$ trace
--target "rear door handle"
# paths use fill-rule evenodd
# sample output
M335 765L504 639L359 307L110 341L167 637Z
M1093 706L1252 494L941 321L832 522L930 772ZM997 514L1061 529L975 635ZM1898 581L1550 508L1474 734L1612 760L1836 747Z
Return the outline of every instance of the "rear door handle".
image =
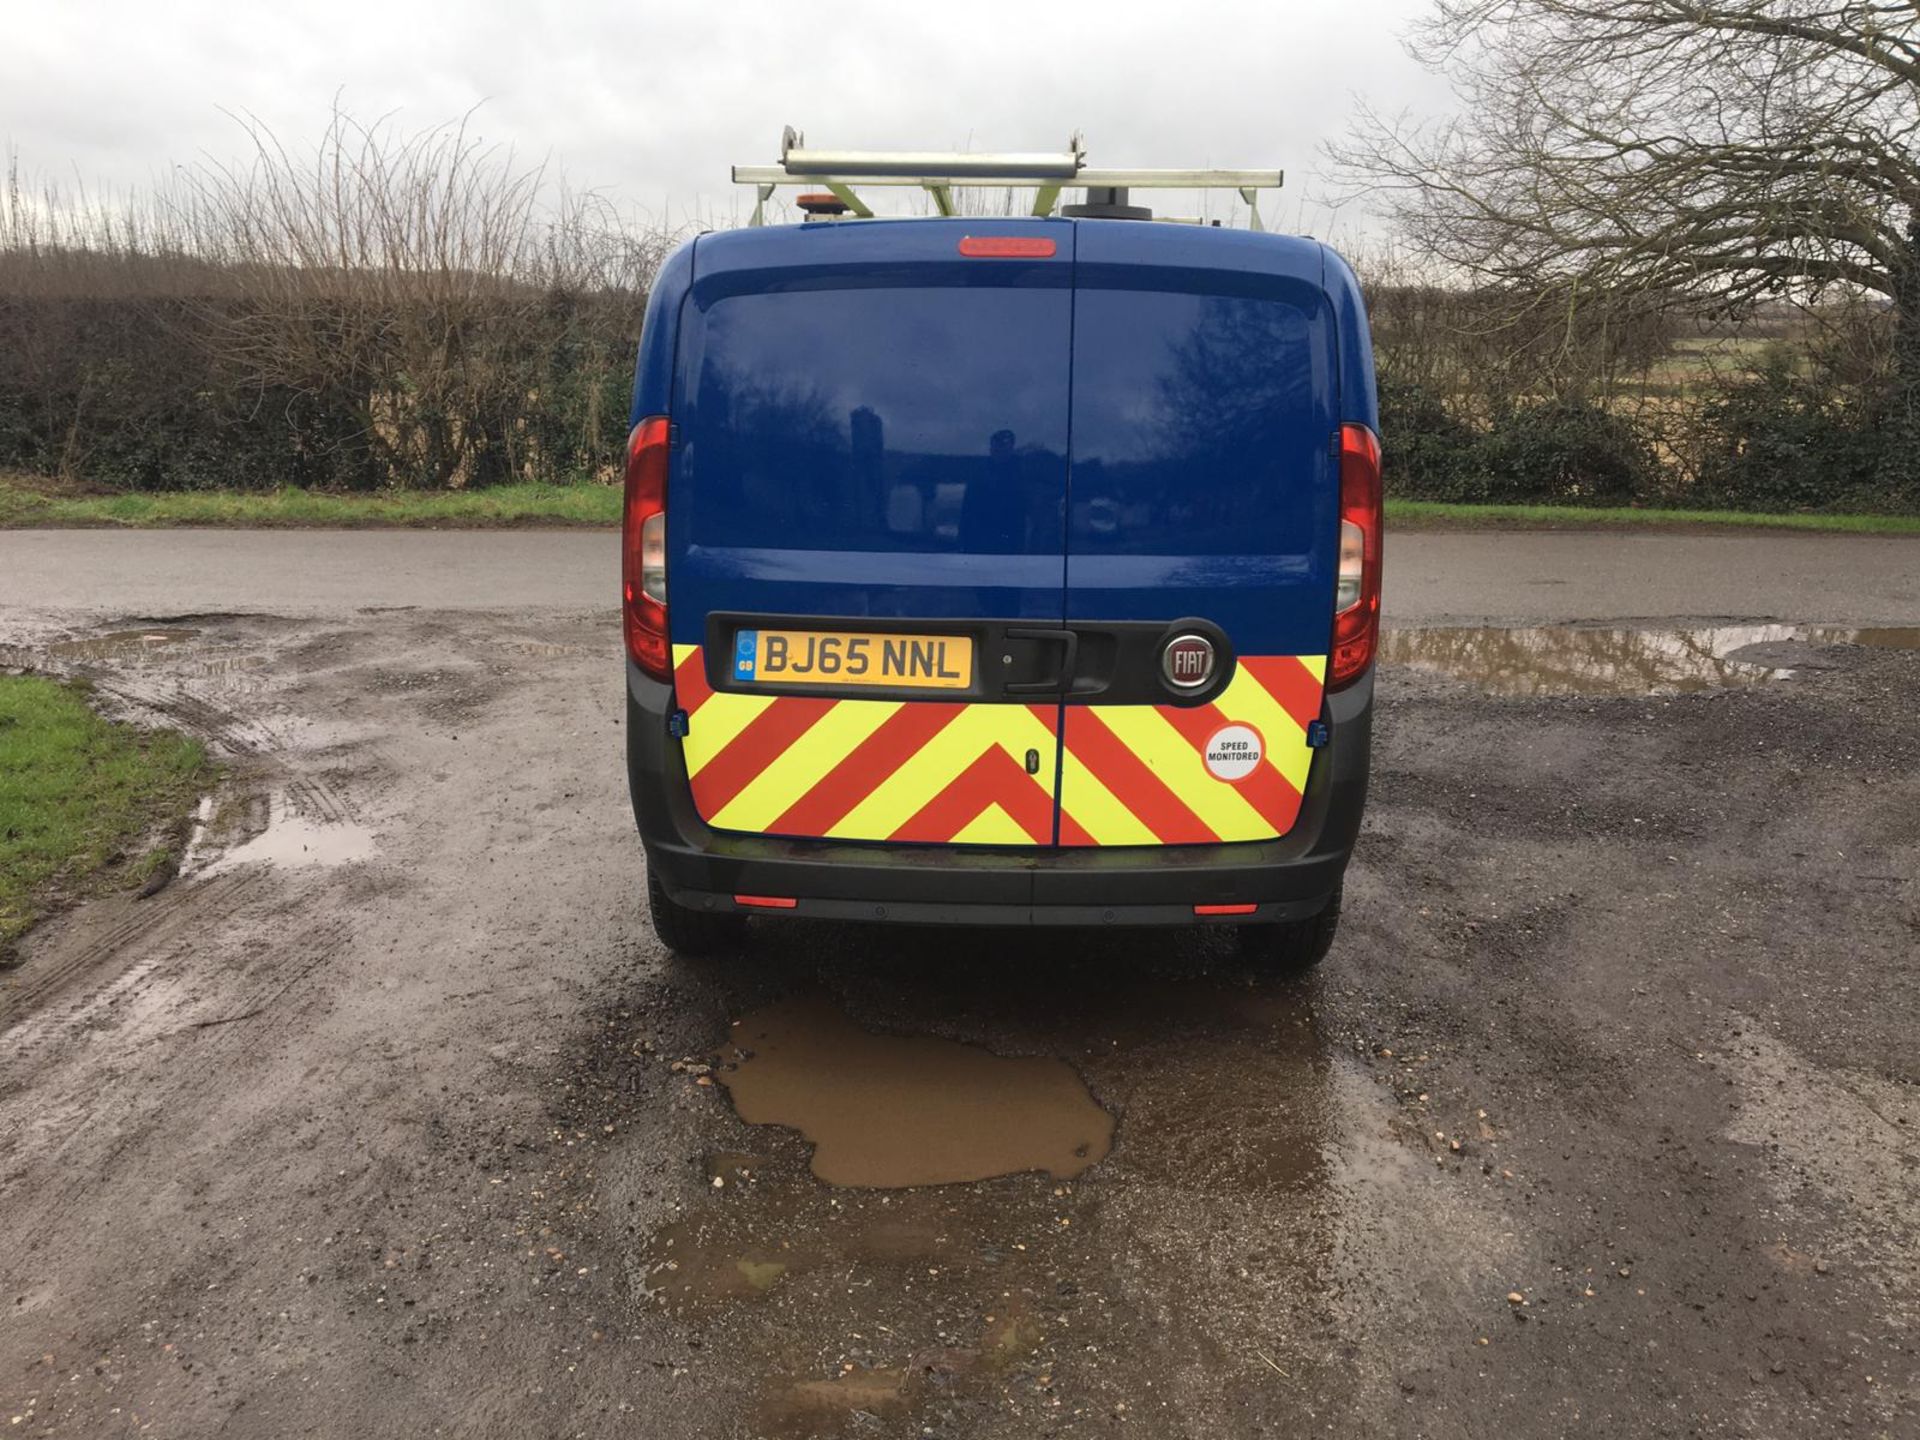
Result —
M1006 694L1057 694L1065 691L1074 673L1078 654L1079 638L1076 632L1067 629L1010 627L1003 632L1007 639L1061 644L1062 648L1060 664L1052 677L1041 681L1007 682L1003 688Z

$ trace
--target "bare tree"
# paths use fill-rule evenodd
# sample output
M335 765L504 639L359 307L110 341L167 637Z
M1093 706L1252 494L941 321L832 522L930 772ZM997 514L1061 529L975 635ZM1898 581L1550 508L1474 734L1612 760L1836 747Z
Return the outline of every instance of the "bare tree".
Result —
M1806 301L1845 294L1877 297L1895 313L1896 402L1889 419L1920 431L1920 5L1891 0L1443 0L1413 40L1415 55L1452 78L1461 102L1457 119L1419 127L1371 112L1336 155L1359 186L1382 194L1407 239L1457 271L1529 292L1556 278L1611 293L1669 294L1709 313L1734 313L1771 296Z

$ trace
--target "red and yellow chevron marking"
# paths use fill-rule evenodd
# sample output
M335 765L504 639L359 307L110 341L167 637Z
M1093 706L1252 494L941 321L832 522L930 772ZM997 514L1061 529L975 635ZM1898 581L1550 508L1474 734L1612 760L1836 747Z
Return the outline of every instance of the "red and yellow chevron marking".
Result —
M1032 846L1053 844L1054 706L950 703L760 695L709 691L700 646L675 646L675 694L690 718L683 749L697 812L714 828L801 837ZM1044 757L1039 776L1027 774L1023 759L1030 748Z
M1272 839L1293 827L1311 758L1303 729L1320 712L1324 657L1241 657L1233 682L1212 704L1196 707L1133 705L1066 707L1064 755L1059 746L1060 707L747 694L709 690L700 646L675 646L675 693L691 719L683 750L697 812L717 829L802 837L1030 846L1148 845ZM1249 725L1262 736L1262 762L1249 776L1231 783L1212 776L1202 758L1207 739L1229 722ZM1053 772L1059 755L1062 803L1055 840ZM1028 775L1023 760L1029 749L1043 756L1040 775Z
M1325 657L1242 657L1226 690L1212 702L1201 706L1099 705L1066 706L1059 844L1080 846L1180 844L1273 839L1288 832L1295 822L1311 759L1304 729L1321 711ZM1228 723L1248 725L1262 737L1262 759L1253 772L1238 781L1223 781L1208 771L1203 758L1206 741Z

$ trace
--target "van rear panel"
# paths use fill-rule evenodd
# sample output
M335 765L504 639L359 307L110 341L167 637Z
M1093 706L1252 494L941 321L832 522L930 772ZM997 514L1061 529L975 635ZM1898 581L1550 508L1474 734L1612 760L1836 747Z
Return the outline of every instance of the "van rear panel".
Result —
M1274 839L1292 829L1312 763L1334 599L1339 483L1332 443L1342 416L1340 320L1322 285L1322 247L1282 237L1122 222L914 220L753 230L701 238L678 319L667 527L676 700L687 715L682 751L697 814L714 830L801 838L1040 847L1157 846ZM936 688L769 669L772 660L876 655L912 640L969 661ZM1207 639L1217 669L1191 693L1167 683L1165 644L1189 630ZM983 234L1050 242L1048 255L963 256L958 241Z

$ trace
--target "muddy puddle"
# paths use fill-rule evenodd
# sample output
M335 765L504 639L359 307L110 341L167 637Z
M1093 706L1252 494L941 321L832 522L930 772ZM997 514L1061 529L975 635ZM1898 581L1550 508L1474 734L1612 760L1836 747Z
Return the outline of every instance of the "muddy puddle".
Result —
M746 1123L798 1129L813 1145L812 1171L823 1181L838 1186L897 1188L967 1182L1031 1170L1070 1179L1107 1156L1115 1124L1070 1066L1052 1057L1007 1056L937 1037L884 1035L863 1030L824 998L802 997L775 1004L736 1023L718 1076Z
M294 814L276 814L265 830L219 856L207 869L208 874L220 873L247 864L264 863L283 868L335 866L372 859L377 847L371 828L349 821L320 821Z
M728 1303L758 1300L821 1276L880 1271L898 1274L957 1275L1001 1263L1015 1242L983 1238L1005 1229L978 1195L965 1191L874 1192L851 1202L840 1202L801 1182L791 1166L769 1154L723 1171L724 1187L714 1186L716 1207L666 1225L651 1236L643 1254L646 1289L675 1312L704 1312Z
M178 627L154 627L143 629L126 630L50 643L45 648L48 655L71 660L117 660L171 649L197 638L201 633L198 629Z
M1517 696L1669 694L1753 685L1783 679L1814 662L1819 647L1847 645L1875 648L1920 649L1920 627L1855 627L1773 624L1740 624L1666 629L1570 626L1520 627L1441 627L1389 630L1383 635L1383 656L1389 662L1452 676L1494 695Z
M910 960L886 956L886 995L851 999L815 989L744 1015L714 1069L679 1060L679 1084L730 1093L740 1120L718 1126L693 1178L697 1195L642 1238L631 1265L637 1288L704 1362L743 1378L755 1435L977 1434L1015 1406L1040 1434L1077 1415L1091 1393L1132 1406L1161 1401L1160 1378L1191 1366L1212 1366L1231 1407L1270 1403L1274 1366L1293 1377L1343 1377L1316 1337L1384 1208L1428 1204L1424 1186L1440 1166L1479 1165L1418 1125L1391 1132L1395 1109L1362 1074L1344 1075L1315 1027L1310 990L1246 977L1204 945L1170 956L1164 937L1110 937L1097 960L1013 940L987 951L927 936ZM840 955L834 979L872 981L873 969Z
M586 653L585 647L578 644L512 638L492 641L499 648L516 654L537 658L568 658Z
M273 658L198 627L159 625L136 629L123 629L51 642L41 647L0 646L0 662L31 667L43 658L76 667L107 667L114 670L161 675L172 681L194 683L198 689L228 691L254 688L259 678L252 673L268 669Z

